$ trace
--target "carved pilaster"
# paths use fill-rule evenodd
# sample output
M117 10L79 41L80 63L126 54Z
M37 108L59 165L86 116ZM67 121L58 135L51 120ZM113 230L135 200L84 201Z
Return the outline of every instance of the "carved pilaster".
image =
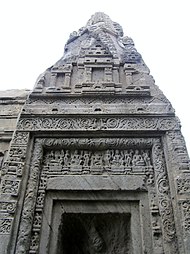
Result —
M34 151L33 156L31 162L31 167L29 179L26 191L25 200L24 199L23 210L20 224L19 231L16 245L16 249L15 253L21 254L22 253L27 253L29 246L31 231L31 226L32 228L31 221L33 220L33 216L35 207L35 202L37 194L38 186L38 182L40 178L40 167L42 156L42 151L43 153L41 142L36 142L34 146Z
M112 68L108 67L106 67L104 71L104 81L108 82L112 82L113 81L112 74Z
M20 187L24 168L26 159L27 149L29 137L29 132L23 132L15 131L10 147L7 159L4 163L2 167L1 195L0 198L0 234L1 242L6 244L6 239L10 239L10 233L11 233L17 204L17 199L20 192Z
M92 68L90 67L85 67L85 82L91 82L92 80Z
M178 246L177 241L175 224L171 197L169 182L165 164L163 150L160 143L156 143L153 147L153 162L155 174L155 180L156 186L159 205L159 209L161 217L162 225L162 230L164 241L164 250L167 254L169 252L174 253L178 253Z
M133 79L132 76L135 70L134 70L133 66L129 64L125 64L124 66L124 70L126 78L126 82L127 86L129 86L133 83Z
M65 73L65 76L64 87L70 87L70 83L71 73Z
M164 142L165 143L167 160L167 166L169 170L170 178L171 179L170 184L172 190L174 211L175 215L176 223L177 233L181 232L178 236L181 243L180 245L182 249L181 251L185 253L189 253L189 244L187 239L189 239L189 235L187 234L186 227L184 224L187 225L188 217L188 213L185 212L184 208L188 203L190 196L189 186L190 184L190 163L184 139L180 131L176 130L177 131L170 131L166 134ZM185 220L184 218L185 215Z

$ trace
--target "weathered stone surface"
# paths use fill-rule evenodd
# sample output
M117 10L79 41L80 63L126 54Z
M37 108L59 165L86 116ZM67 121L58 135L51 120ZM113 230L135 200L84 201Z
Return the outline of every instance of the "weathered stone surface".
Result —
M103 13L97 13L77 32L73 32L66 43L63 57L55 64L40 75L31 94L27 97L29 91L19 92L15 95L10 92L0 95L0 101L5 107L0 107L0 128L2 136L0 143L1 186L0 205L0 253L20 254L31 253L49 254L64 253L145 253L150 254L171 253L190 254L190 232L189 228L190 212L190 163L183 137L180 130L180 123L171 104L155 84L153 78L130 37L124 37L121 26ZM17 117L22 107L21 114Z

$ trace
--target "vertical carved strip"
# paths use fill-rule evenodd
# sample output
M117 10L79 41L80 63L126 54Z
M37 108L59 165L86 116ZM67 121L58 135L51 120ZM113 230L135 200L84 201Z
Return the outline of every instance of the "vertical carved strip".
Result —
M178 250L176 234L175 227L173 211L173 207L172 207L170 191L168 178L165 165L163 151L160 143L156 143L153 147L153 161L155 173L155 177L156 183L157 193L159 204L159 209L161 217L162 223L162 227L164 241L164 245L165 253L179 253Z
M40 170L39 172L42 157L43 153L43 150L41 142L37 141L36 142L34 146L34 150L32 159L31 164L30 174L26 192L23 208L20 224L19 232L17 240L16 250L15 253L18 254L27 253L29 246L32 223L37 193L39 179L40 177Z
M65 73L65 78L64 87L70 87L70 85L71 73Z
M190 235L190 200L182 200L180 201L181 209L182 217L183 225L184 233L184 237L189 237Z
M158 200L156 191L154 178L154 174L155 173L151 172L147 175L147 182L148 195L149 201L150 213L152 228L153 250L154 248L155 253L164 253L163 245L162 226L160 215Z
M41 226L42 224L43 209L45 197L45 191L47 183L47 170L43 170L41 173L39 186L38 190L36 203L34 217L32 228L31 238L30 245L29 254L32 253L30 254L38 253L40 237Z
M84 81L88 82L91 82L92 80L92 68L90 67L86 67L85 70L85 76L86 80Z
M105 68L104 77L104 81L108 82L112 82L113 81L112 74L112 68L111 67L107 67Z
M174 164L175 168L177 165L177 170L179 170L183 173L184 172L190 173L190 161L186 147L186 145L183 137L181 133L181 131L169 131L171 132L167 132L168 143L168 147L170 154L172 157L173 162L175 162Z
M168 167L172 169L171 174L170 172L172 181L171 186L173 189L172 195L174 196L174 202L175 208L174 212L176 220L176 225L181 251L183 253L190 253L190 244L189 246L190 238L190 234L188 234L188 224L190 221L190 213L188 213L189 206L190 190L190 162L188 154L186 147L185 141L181 132L179 131L168 131L166 137L167 150L168 160Z
M20 187L21 179L25 165L26 161L26 157L29 139L29 132L15 131L13 138L11 142L10 147L6 161L3 162L1 174L2 178L0 189L0 235L1 249L7 249L7 243L9 242L11 243L14 233L17 227L14 227L16 220L14 220L16 209L18 197L20 191Z
M10 147L8 154L7 160L3 163L2 168L1 174L2 178L1 185L0 190L1 188L0 194L1 192L0 201L1 218L0 229L0 235L6 234L10 234L14 215L17 199L16 199L19 193L20 184L23 170L25 162L29 137L29 132L21 132L15 131ZM14 205L14 209L10 209Z
M51 86L54 87L56 86L57 77L57 73L51 73Z

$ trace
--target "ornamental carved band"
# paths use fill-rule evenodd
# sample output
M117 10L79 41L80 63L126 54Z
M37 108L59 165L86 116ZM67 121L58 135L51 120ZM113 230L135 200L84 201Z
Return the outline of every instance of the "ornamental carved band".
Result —
M176 130L180 128L179 122L174 118L166 117L168 118L154 118L150 117L146 118L118 117L114 117L110 118L104 117L95 118L80 117L82 118L77 117L73 118L68 117L66 118L24 118L19 121L18 125L18 129L21 130L33 131L38 130L164 130L164 131L173 129Z

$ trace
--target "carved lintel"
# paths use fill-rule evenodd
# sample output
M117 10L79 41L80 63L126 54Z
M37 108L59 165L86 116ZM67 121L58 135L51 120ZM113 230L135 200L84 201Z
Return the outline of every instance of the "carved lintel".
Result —
M71 73L72 71L72 64L64 64L66 65L54 66L51 70L51 72L54 73Z

